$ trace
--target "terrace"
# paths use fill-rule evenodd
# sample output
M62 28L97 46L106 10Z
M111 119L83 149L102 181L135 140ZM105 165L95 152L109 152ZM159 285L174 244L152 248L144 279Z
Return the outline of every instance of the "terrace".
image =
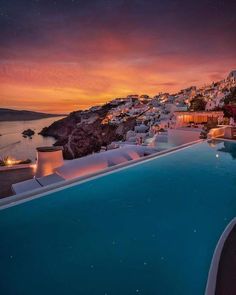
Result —
M194 111L186 112L177 111L173 113L176 119L176 126L181 127L186 126L192 123L195 124L204 124L209 122L213 122L218 123L218 120L223 118L224 115L222 111L208 111L192 112Z

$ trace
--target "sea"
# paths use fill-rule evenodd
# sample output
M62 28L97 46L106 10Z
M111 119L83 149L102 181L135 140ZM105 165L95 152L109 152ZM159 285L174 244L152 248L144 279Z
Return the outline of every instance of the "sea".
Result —
M25 121L10 121L0 122L0 159L8 156L16 160L24 160L29 159L34 163L36 159L36 148L42 146L51 146L55 143L55 139L51 137L44 137L38 134L43 128L49 126L54 122L64 117L54 117L50 118L46 118L37 120ZM35 134L30 139L29 137L25 138L22 136L22 132L29 128L35 131Z

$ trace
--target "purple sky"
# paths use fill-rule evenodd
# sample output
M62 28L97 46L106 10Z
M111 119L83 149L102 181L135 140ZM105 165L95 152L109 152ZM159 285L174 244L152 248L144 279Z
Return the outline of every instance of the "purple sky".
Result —
M61 0L36 0L32 1L20 0L0 0L1 32L0 57L1 61L0 65L1 101L0 106L58 112L62 110L69 111L104 102L112 98L134 93L156 94L160 91L176 91L184 87L195 85L199 85L224 78L231 69L236 68L236 1L177 1L105 0L95 1Z

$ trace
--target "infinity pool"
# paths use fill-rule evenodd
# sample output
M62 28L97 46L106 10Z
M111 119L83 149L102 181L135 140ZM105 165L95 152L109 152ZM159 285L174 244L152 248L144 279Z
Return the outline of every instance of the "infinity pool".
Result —
M128 295L135 294L158 295L194 295L204 294L209 269L214 249L221 234L225 227L236 214L236 143L218 141L209 143L201 143L165 156L148 161L57 192L0 211L0 293L4 295L50 295L54 294L73 295Z

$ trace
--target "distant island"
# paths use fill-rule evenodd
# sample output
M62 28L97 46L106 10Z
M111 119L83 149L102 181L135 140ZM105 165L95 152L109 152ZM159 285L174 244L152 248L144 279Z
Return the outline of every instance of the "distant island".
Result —
M16 110L4 108L0 108L0 121L26 121L35 120L53 117L64 116L63 114L51 114L38 112L23 110Z

